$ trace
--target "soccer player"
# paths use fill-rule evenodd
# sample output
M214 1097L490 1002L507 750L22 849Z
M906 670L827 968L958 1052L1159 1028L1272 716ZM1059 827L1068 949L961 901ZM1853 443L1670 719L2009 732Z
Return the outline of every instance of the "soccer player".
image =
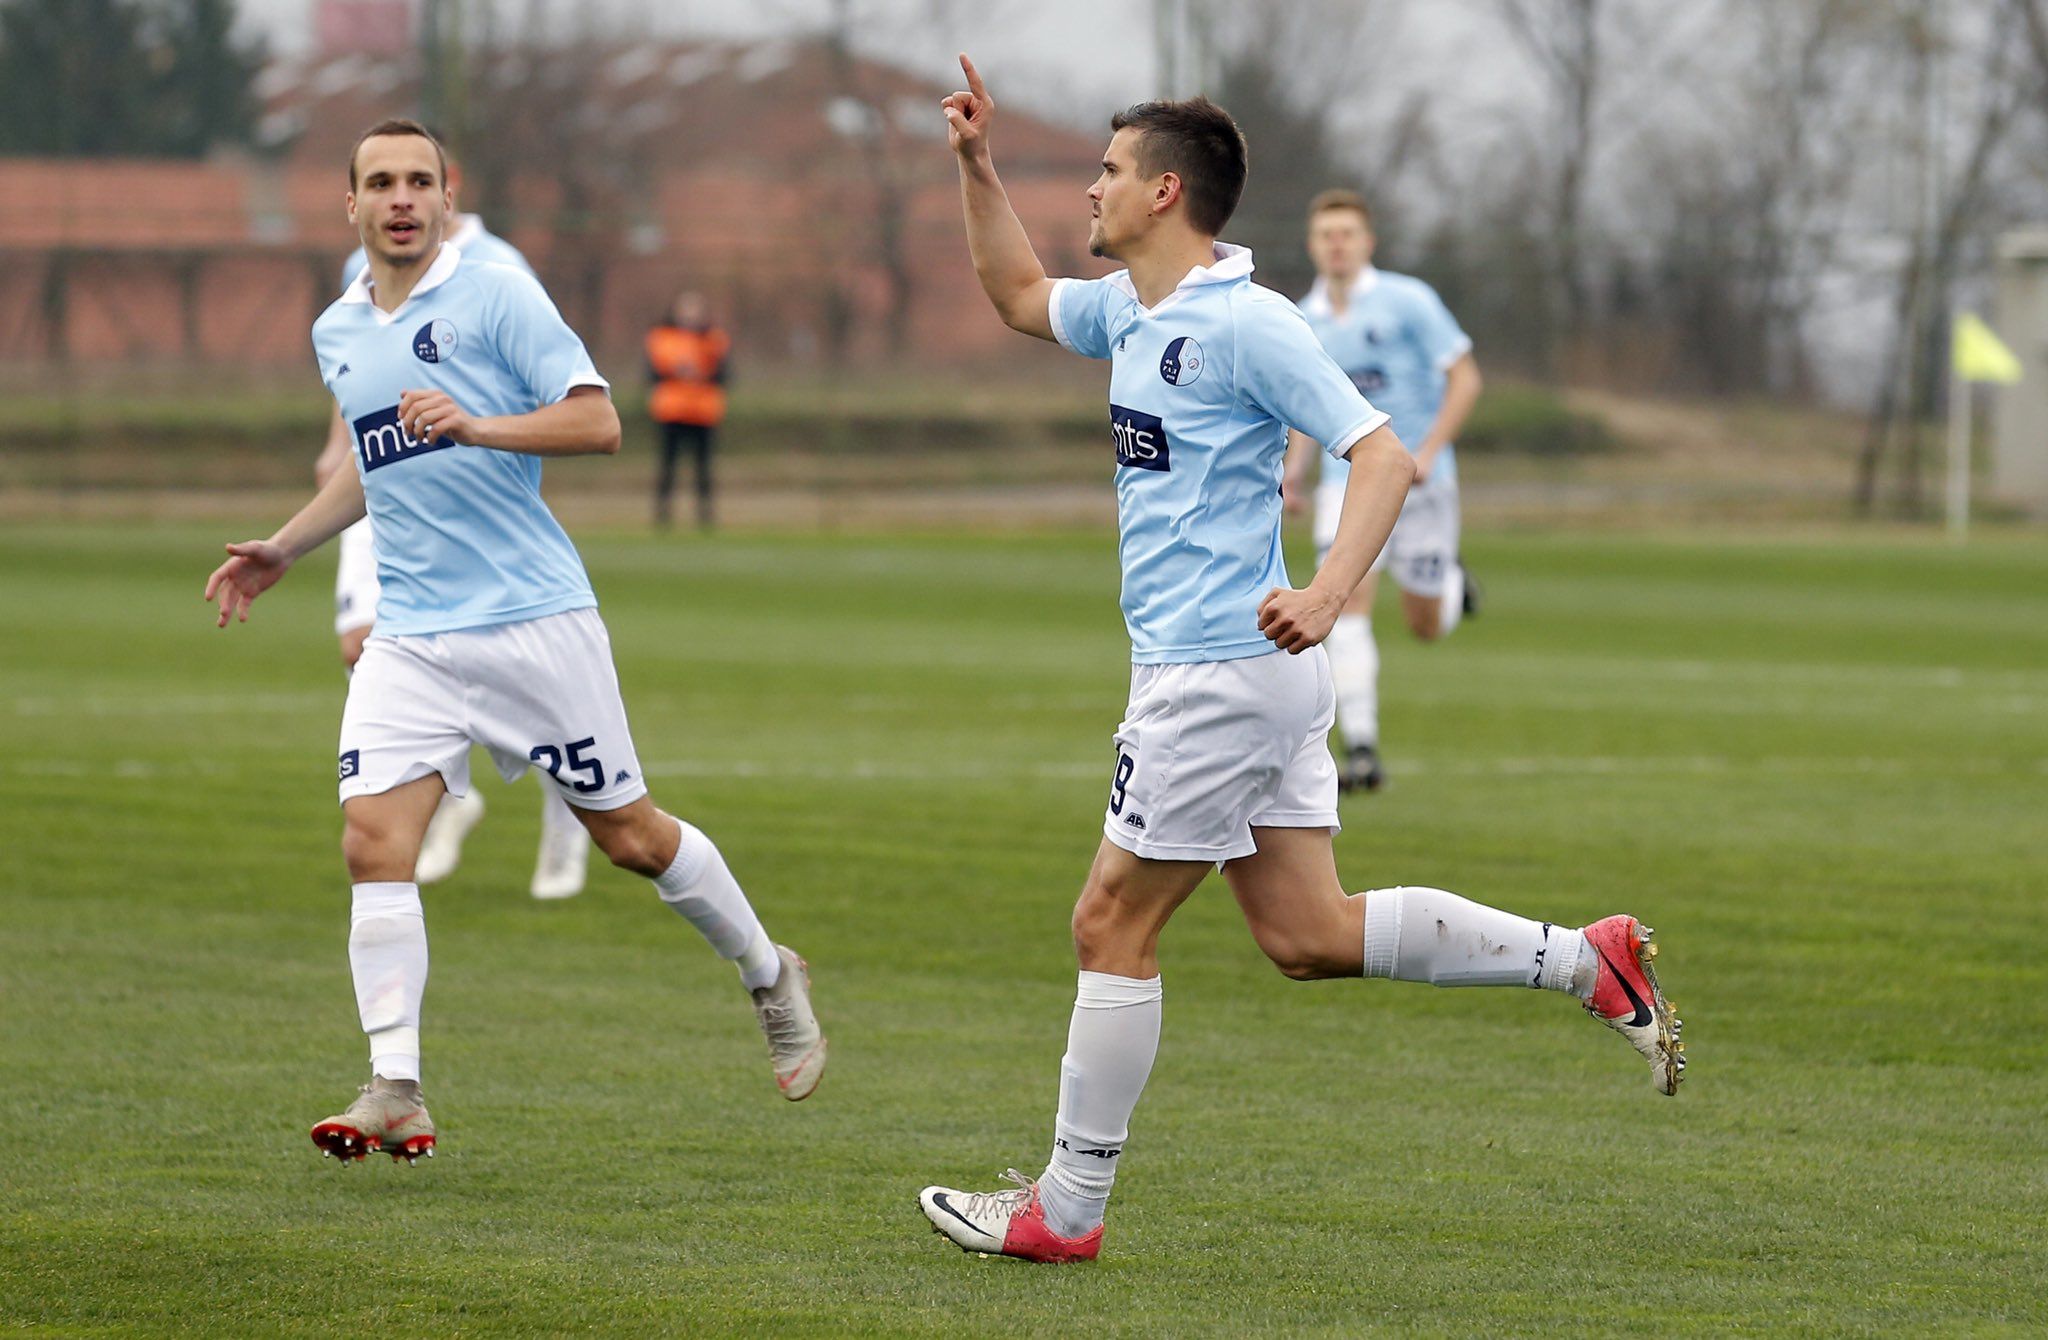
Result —
M416 868L423 835L443 793L467 791L471 745L484 745L507 780L538 763L612 863L652 878L659 895L737 967L768 1040L777 1084L787 1099L811 1093L827 1058L801 958L771 941L712 840L651 803L628 728L604 625L578 554L539 496L544 457L616 452L620 431L605 381L535 279L511 266L473 261L442 240L450 207L442 149L417 122L385 121L365 132L351 151L347 209L369 255L365 272L313 325L316 360L351 432L356 468L334 472L309 503L268 539L234 543L204 589L224 628L304 555L368 513L374 518L381 592L378 620L352 675L340 734L339 792L345 820L343 852L353 886L349 955L361 1023L370 1040L372 1080L346 1110L313 1126L314 1143L345 1160L380 1151L410 1159L431 1152L436 1134L420 1093L420 1014L428 952Z
M943 100L974 265L991 303L1013 329L1109 360L1125 620L1133 643L1130 702L1115 738L1116 758L1101 842L1072 918L1080 975L1061 1072L1050 1164L1037 1180L1012 1171L1015 1188L979 1193L927 1186L919 1203L934 1228L964 1249L1050 1263L1094 1259L1130 1120L1155 1059L1161 1022L1160 933L1175 909L1219 865L1260 947L1290 979L1383 976L1437 984L1538 987L1572 994L1637 1048L1658 1091L1674 1093L1682 1064L1677 1023L1650 970L1649 931L1623 915L1578 930L1519 917L1434 888L1400 887L1347 895L1334 866L1335 764L1325 743L1334 706L1322 641L1389 533L1415 470L1413 460L1386 422L1322 349L1290 301L1253 283L1250 253L1218 241L1246 180L1246 144L1230 116L1205 99L1140 104L1117 114L1091 200L1090 251L1128 266L1103 280L1047 279L994 171L988 142L995 106L972 63L961 57L968 88ZM1338 531L1312 583L1293 590L1282 562L1280 479L1288 425L1298 427L1352 466Z
M344 667L352 672L374 622L379 589L371 523L367 518L345 529L338 538L335 626ZM530 887L531 896L547 900L572 897L581 892L586 881L590 836L552 786L541 783L541 837ZM444 879L458 867L464 839L483 817L485 805L480 793L473 790L464 795L445 794L427 830L415 879L424 886ZM447 241L456 246L468 260L510 264L531 275L533 269L514 245L490 233L479 216L457 212L450 215ZM314 469L317 484L349 464L353 448L338 408L331 417L327 441ZM343 264L341 286L343 293L363 274L368 263L365 250L359 246ZM449 163L449 200L457 200L462 179L458 165Z
M1433 289L1419 279L1377 270L1371 263L1375 242L1371 214L1364 197L1348 191L1326 191L1310 202L1307 245L1319 277L1300 306L1314 333L1354 384L1390 415L1392 429L1414 452L1417 478L1383 551L1336 621L1325 643L1335 687L1337 724L1347 747L1339 788L1375 790L1381 785L1377 686L1379 657L1370 622L1380 567L1391 564L1407 625L1417 638L1431 642L1449 634L1476 605L1476 592L1460 562L1458 482L1452 444L1480 394L1481 380L1470 342ZM1326 457L1314 498L1314 532L1320 562L1337 534L1348 469L1342 458ZM1296 431L1291 437L1283 486L1290 510L1298 510L1317 451L1316 442Z

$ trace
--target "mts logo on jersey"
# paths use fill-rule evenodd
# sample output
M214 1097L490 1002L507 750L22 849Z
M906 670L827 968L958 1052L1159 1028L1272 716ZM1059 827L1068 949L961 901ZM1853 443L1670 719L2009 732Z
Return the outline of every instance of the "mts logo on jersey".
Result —
M362 469L366 472L400 461L456 445L451 438L439 434L424 444L414 439L400 421L398 407L394 405L356 419L353 423Z
M1112 427L1118 465L1165 473L1170 470L1170 442L1159 417L1111 404Z

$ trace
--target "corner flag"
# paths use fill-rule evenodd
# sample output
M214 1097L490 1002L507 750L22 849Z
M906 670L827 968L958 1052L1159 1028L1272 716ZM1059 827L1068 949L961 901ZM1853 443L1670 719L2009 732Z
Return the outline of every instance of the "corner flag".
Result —
M2012 384L2021 381L2022 367L2018 358L1981 319L1971 313L1958 313L1954 320L1952 340L1952 355L1955 375L1963 381Z

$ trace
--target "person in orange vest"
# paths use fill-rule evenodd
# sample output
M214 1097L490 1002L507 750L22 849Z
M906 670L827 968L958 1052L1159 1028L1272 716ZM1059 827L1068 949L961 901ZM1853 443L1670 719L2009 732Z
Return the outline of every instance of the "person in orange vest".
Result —
M698 523L708 529L713 520L711 459L715 432L725 415L730 339L711 319L708 304L701 294L687 290L676 297L669 321L649 329L645 342L646 357L653 384L648 403L649 413L661 432L661 463L656 485L655 526L665 529L669 526L677 457L687 448L695 457Z

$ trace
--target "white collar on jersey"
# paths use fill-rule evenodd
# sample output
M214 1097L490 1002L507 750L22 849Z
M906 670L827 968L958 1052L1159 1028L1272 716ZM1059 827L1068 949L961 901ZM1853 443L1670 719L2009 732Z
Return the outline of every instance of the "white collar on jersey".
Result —
M431 264L406 299L396 310L387 313L373 304L372 285L368 264L339 299L342 304L370 304L377 320L383 324L391 324L419 297L444 283L453 276L462 258L461 250L452 241L444 241Z
M1153 307L1145 310L1149 313L1159 312L1197 288L1211 284L1229 282L1248 277L1254 272L1253 254L1248 247L1219 241L1214 243L1212 265L1194 267L1179 283L1174 290ZM1126 269L1109 276L1109 281L1133 298L1138 298L1135 288Z
M1319 276L1314 282L1309 292L1302 301L1301 306L1304 311L1319 315L1329 315L1333 312L1327 281ZM1349 290L1349 305L1355 304L1375 288L1380 280L1380 273L1373 265L1366 265L1354 280Z

